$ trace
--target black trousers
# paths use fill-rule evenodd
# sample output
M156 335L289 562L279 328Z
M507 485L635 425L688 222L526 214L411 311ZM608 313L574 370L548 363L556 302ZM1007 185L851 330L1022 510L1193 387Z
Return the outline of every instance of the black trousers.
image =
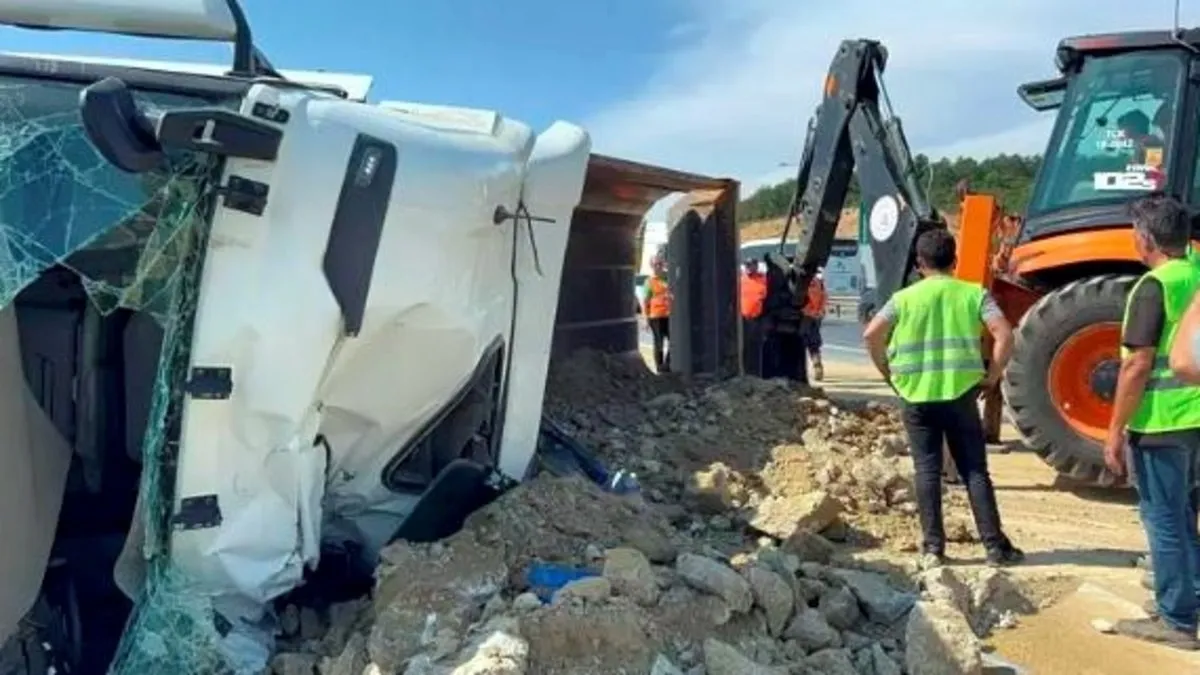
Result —
M980 538L989 551L1005 551L1013 546L1003 532L993 484L988 471L985 437L977 403L978 389L974 388L953 401L926 403L903 403L902 419L909 438L915 470L916 495L923 537L924 553L944 554L946 541L942 505L942 484L943 442L947 446L966 488Z
M802 336L796 332L784 332L765 330L763 357L763 378L785 378L799 382L807 383L807 361Z
M743 367L745 375L764 376L764 346L763 341L762 318L751 319L743 318L742 322L743 330L742 336L743 358Z
M812 317L806 316L801 319L800 329L801 337L809 357L815 359L820 357L822 345L821 328L822 319L819 317Z
M649 318L648 323L653 339L653 352L656 371L660 373L669 372L669 353L667 345L669 341L669 317Z

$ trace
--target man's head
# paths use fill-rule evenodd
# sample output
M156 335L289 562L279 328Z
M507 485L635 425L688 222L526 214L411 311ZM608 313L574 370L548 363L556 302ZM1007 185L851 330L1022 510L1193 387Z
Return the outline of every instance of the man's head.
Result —
M651 270L657 274L662 274L666 272L667 265L665 257L660 254L655 256L651 259Z
M743 264L743 270L746 275L755 275L759 273L759 262L752 258L747 258Z
M1135 138L1144 136L1148 134L1150 130L1150 120L1148 116L1139 110L1132 110L1118 117L1117 124L1118 128L1128 136Z
M917 238L916 249L916 259L918 268L922 275L941 274L952 272L956 261L956 243L951 233L944 229L933 229L922 234Z
M1133 225L1135 236L1135 247L1142 261L1152 267L1173 258L1185 257L1189 245L1190 233L1190 216L1181 203L1173 197L1159 193L1155 193L1135 200L1130 203L1128 209Z

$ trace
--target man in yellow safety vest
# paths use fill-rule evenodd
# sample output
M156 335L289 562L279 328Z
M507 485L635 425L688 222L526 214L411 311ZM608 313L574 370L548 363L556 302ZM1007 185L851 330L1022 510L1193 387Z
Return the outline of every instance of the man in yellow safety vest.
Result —
M864 331L864 339L873 362L902 399L902 418L908 435L916 476L916 496L923 536L923 568L944 563L945 537L942 512L942 478L943 438L967 489L975 521L990 564L1000 567L1019 563L1025 558L1004 533L987 464L986 442L977 402L981 390L996 387L1010 354L1013 340L1011 327L992 298L980 285L952 278L956 258L956 244L950 232L938 229L921 234L916 244L916 259L922 280L896 293L874 316ZM982 350L982 335L985 325L995 339L990 362L985 372Z
M1115 627L1120 634L1191 651L1200 648L1196 636L1200 614L1200 538L1197 534L1196 470L1200 443L1200 388L1173 373L1169 359L1183 317L1200 284L1200 267L1189 256L1190 215L1175 198L1155 193L1130 204L1137 253L1150 270L1139 279L1128 296L1122 327L1122 359L1104 453L1106 466L1117 475L1131 473L1139 496L1139 509L1149 544L1155 596L1150 618L1120 621Z

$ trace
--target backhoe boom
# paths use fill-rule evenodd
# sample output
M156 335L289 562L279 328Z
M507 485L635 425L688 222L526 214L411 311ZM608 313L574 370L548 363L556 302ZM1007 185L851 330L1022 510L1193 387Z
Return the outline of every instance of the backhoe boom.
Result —
M906 283L913 263L913 244L917 235L927 228L947 226L928 199L915 174L912 157L899 120L892 113L880 78L887 62L887 51L878 41L861 39L843 41L834 57L824 84L822 101L810 123L797 177L797 187L783 236L786 242L792 222L799 219L800 229L795 258L790 265L794 273L796 297L802 297L811 274L828 262L841 212L845 205L856 168L864 208L869 208L870 239L877 278L878 303L882 304ZM774 264L786 269L777 258ZM888 114L881 112L881 100Z

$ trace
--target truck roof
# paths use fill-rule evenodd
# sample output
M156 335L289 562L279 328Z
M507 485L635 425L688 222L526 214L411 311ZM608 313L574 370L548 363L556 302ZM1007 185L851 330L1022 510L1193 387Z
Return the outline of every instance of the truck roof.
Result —
M15 52L0 52L0 56L73 62L174 73L182 73L221 77L229 72L228 65L188 62L183 62L43 53ZM365 101L373 82L373 76L365 74L343 73L320 71L279 69L279 74L288 80L303 85L310 85L314 87L333 87L344 91L350 100Z

